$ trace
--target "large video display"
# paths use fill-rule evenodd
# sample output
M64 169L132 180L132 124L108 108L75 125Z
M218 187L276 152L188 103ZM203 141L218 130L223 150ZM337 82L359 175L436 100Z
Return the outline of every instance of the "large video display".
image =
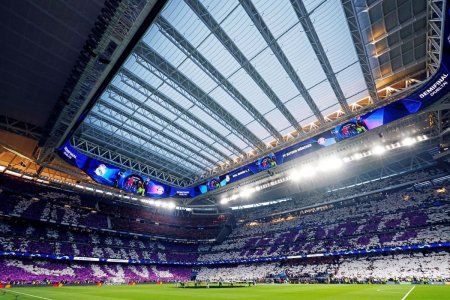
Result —
M108 164L86 156L77 151L67 142L60 147L58 152L60 156L73 165L83 170L97 182L122 189L126 191L154 198L164 198L169 197L190 198L224 186L263 171L268 170L284 163L320 149L364 133L373 129L392 122L425 109L440 99L450 91L449 77L450 57L450 29L449 10L446 10L443 44L443 50L440 67L436 74L420 87L417 91L406 97L383 107L357 117L339 125L329 131L295 144L289 147L271 154L221 176L216 177L204 183L192 188L182 189L168 186L152 179Z
M184 189L172 187L154 180L146 176L141 175L131 171L122 169L112 165L87 156L79 152L71 146L69 142L67 142L59 148L59 155L68 162L78 167L84 171L97 182L109 186L121 189L128 192L153 198L165 198L169 197L188 198L195 196L193 188Z

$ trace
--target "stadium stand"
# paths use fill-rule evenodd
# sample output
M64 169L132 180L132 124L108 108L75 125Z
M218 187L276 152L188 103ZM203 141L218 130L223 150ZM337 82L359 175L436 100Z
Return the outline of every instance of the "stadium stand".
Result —
M195 242L194 239L216 238L226 219L217 217L180 217L132 207L124 203L111 205L88 194L75 194L69 190L62 190L27 182L21 182L7 176L2 177L0 198L3 203L0 220L0 251L76 257L128 260L151 260L153 265L135 265L59 262L40 260L38 264L33 261L5 258L1 260L2 280L25 283L62 280L66 283L107 281L111 283L170 281L189 281L192 269L197 270L197 280L243 281L257 279L260 283L287 277L298 282L385 281L392 277L404 280L427 278L431 280L443 280L448 277L448 251L412 252L396 252L384 255L348 256L299 261L295 259L281 262L238 265L214 266L216 262L228 262L266 257L305 256L338 251L446 243L450 234L450 204L447 193L438 192L435 187L415 189L415 184L435 175L444 176L443 170L436 169L408 174L408 179L385 180L347 189L331 196L329 192L317 193L314 197L327 199L313 208L305 209L293 201L282 205L275 214L265 207L250 209L245 219L240 219L230 234L221 242ZM181 263L187 264L208 263L208 267L185 266L181 267L157 266L162 263ZM396 186L405 181L413 183L403 187L391 189L385 185ZM406 269L420 260L421 267ZM450 186L442 185L441 189L446 190ZM334 198L346 200L331 202ZM141 236L144 229L146 237ZM191 240L179 240L187 237ZM132 223L146 225L136 226ZM141 220L150 224L135 221Z

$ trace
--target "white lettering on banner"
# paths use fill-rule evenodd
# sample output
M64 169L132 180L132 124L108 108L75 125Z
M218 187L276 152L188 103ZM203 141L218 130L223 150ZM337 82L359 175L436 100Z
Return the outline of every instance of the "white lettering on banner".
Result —
M284 154L283 153L283 158L285 158L291 155L299 152L309 148L312 147L312 144L308 144L303 146L302 146L298 148L288 152Z
M448 77L448 73L444 73L435 83L426 90L419 95L419 96L421 99L427 96L428 95L433 96L438 92L444 87L449 84L448 83L448 82L444 80Z
M75 159L78 157L65 146L64 149L64 155L70 159L73 159L71 158Z
M232 178L234 178L249 172L249 169L244 169L246 170L243 170L239 172L232 175Z

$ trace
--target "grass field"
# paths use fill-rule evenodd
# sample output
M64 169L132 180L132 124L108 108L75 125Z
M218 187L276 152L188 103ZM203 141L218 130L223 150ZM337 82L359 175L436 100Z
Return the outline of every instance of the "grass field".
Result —
M204 288L197 289L191 288L177 288L171 284L165 285L108 286L98 287L94 286L82 287L73 287L67 286L59 288L47 287L29 287L5 289L0 290L0 300L16 300L67 300L71 299L82 300L101 300L124 299L136 300L147 299L175 300L227 299L237 300L242 299L299 299L304 300L311 299L344 300L357 299L382 299L386 300L393 299L397 300L434 299L450 299L450 285L419 285L415 286L407 285L259 285L255 287L215 288L208 289Z

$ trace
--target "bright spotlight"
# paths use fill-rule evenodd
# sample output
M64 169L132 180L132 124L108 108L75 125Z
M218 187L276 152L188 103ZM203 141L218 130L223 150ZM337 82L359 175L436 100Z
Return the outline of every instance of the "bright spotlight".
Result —
M252 194L253 194L255 190L253 189L255 188L250 188L248 189L243 189L245 190L241 191L240 196L243 197L247 198L248 197Z
M358 160L362 158L364 156L360 153L357 153L353 155L353 159L356 160Z
M384 147L379 145L380 146L376 146L372 149L372 153L376 155L381 155L387 150Z
M222 198L224 199L221 199L220 203L223 204L227 204L228 203L228 199L226 198Z
M326 171L339 169L343 164L342 160L336 157L328 157L330 158L323 159L319 164L319 169L322 171Z
M175 203L171 202L167 203L167 208L170 209L175 209L176 207Z
M409 138L405 138L402 142L402 145L406 146L410 146L414 144L415 143L417 142L412 138L408 137Z
M301 170L300 174L304 177L312 177L316 174L316 170L311 166L309 165L305 166L301 169Z
M297 169L296 171L295 169L291 171L290 174L290 179L294 181L297 181L301 179L301 174Z
M231 198L229 199L234 200L238 199L239 195L235 194L236 195L231 196Z

